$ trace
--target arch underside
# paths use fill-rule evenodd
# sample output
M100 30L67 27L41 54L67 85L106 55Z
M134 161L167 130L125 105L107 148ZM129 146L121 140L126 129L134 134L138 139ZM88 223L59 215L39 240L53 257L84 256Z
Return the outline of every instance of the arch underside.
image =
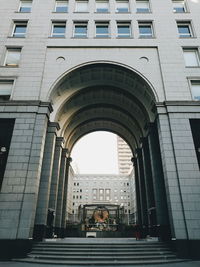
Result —
M83 136L88 133L99 130L109 131L117 134L123 138L129 145L133 151L138 147L140 138L147 134L147 125L155 120L155 97L153 92L146 80L134 72L118 65L101 63L97 64L91 64L72 71L62 78L55 87L50 96L54 108L54 112L51 117L61 125L60 135L64 137L66 141L65 146L71 151L75 143Z

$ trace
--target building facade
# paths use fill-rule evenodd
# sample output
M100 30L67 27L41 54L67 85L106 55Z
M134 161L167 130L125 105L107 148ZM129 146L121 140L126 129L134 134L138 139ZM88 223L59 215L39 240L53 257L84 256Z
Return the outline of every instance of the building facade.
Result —
M0 202L0 245L6 251L11 251L10 247L19 248L25 247L32 237L39 239L45 238L48 210L53 209L56 215L54 225L58 235L63 236L66 218L67 194L71 150L78 139L90 132L98 130L106 130L118 134L129 144L134 156L133 162L135 174L137 206L137 219L139 224L151 225L153 221L158 225L160 238L174 240L179 256L199 257L198 249L200 242L200 174L199 170L200 162L200 104L200 63L199 59L200 29L199 19L200 9L200 0L175 1L171 0L127 1L77 1L35 0L31 1L1 0L0 11L1 22L0 27L0 152L1 161L0 170L1 185Z
M131 180L134 178L127 175L97 174L74 174L73 181L71 184L71 188L68 187L69 192L71 192L71 197L72 205L70 210L72 211L72 215L70 219L71 222L79 220L78 216L79 212L79 207L88 204L100 204L98 205L114 204L123 207L125 216L124 223L129 224L134 215L132 214L135 212L134 208L135 206L133 193L132 195L131 192L134 192L134 184Z

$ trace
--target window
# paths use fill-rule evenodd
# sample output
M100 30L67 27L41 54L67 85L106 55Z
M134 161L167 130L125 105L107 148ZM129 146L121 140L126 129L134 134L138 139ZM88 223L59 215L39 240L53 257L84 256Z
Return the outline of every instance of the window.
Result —
M153 37L153 30L152 23L150 22L139 22L139 37L142 38L149 38Z
M107 1L96 1L96 12L101 13L105 13L109 11L109 2Z
M76 1L75 13L76 12L88 12L88 1Z
M21 48L8 48L7 51L5 60L5 64L3 65L8 66L15 67L19 65L20 58L21 54Z
M73 36L76 38L86 38L87 36L87 23L83 23L80 22L76 23L74 25L74 32Z
M27 26L27 21L21 21L17 22L14 22L14 27L12 36L15 37L25 37Z
M194 100L200 101L200 80L192 80L190 81L191 85L192 96Z
M191 37L193 36L190 22L177 22L178 32L179 33L179 37L184 37L188 38L186 37Z
M62 13L67 13L68 11L68 1L56 1L55 12Z
M53 22L52 27L52 32L51 36L54 37L58 37L60 38L65 37L66 25L66 23L64 22ZM78 183L77 184L78 186Z
M130 23L125 22L125 23L120 22L118 23L117 24L117 33L118 31L117 35L118 34L117 36L121 38L124 38L131 37L131 30Z
M137 13L149 13L150 11L149 1L142 1L138 0L140 1L136 1L136 9Z
M103 22L101 23L96 23L96 37L100 38L104 38L109 37L109 24L107 23L103 23Z
M183 48L183 52L184 56L185 64L186 67L198 67L200 66L200 62L198 50L197 48Z
M129 2L127 1L116 1L116 12L119 13L125 13L129 12Z
M20 3L19 12L26 13L27 11L27 13L31 12L32 5L32 1L20 1Z
M186 11L185 1L181 1L183 0L179 1L173 1L172 6L173 4L173 12L176 13L185 13Z
M7 98L8 100L10 96L12 91L14 81L12 80L0 80L0 101L2 98L7 100Z

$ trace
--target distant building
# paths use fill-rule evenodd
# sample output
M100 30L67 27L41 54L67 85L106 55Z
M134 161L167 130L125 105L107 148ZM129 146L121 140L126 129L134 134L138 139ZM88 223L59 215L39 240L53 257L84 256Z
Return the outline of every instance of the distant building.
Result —
M118 158L119 174L124 175L128 175L131 171L133 169L133 165L131 161L132 155L132 153L130 147L128 145L121 137L117 136L117 146Z

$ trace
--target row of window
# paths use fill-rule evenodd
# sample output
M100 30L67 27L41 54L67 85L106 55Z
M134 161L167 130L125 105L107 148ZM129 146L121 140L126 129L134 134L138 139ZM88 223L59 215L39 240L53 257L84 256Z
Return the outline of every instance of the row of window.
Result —
M11 95L14 83L14 80L9 79L7 80L0 80L0 99L9 99L10 95ZM200 101L200 79L192 79L190 80L190 84L193 100ZM93 196L97 197L97 194L96 194ZM78 196L77 197L78 199ZM80 197L81 199L81 196Z
M96 0L95 3L95 12L100 13L107 13L110 11L110 7L109 2L108 0ZM116 0L115 7L115 12L118 13L126 13L130 12L130 6L129 1L123 0ZM150 13L151 11L150 4L148 0L136 0L136 12L139 13ZM187 7L185 1L181 0L172 0L173 10L174 13L183 13L187 12ZM92 9L90 8L89 7L89 1L87 0L76 0L75 3L75 12L87 12ZM68 1L55 1L55 7L54 12L61 13L67 13L69 10L69 5ZM24 13L31 12L32 5L32 1L26 1L20 1L19 12Z
M152 21L138 21L139 37L142 38L151 38L155 36L154 34L153 25ZM184 38L189 38L194 37L194 31L192 30L191 21L177 21L177 26L179 37ZM88 38L88 21L74 21L73 37L78 38ZM108 21L100 21L102 22L97 21L95 24L96 33L95 31L95 37L100 38L106 38L110 37L110 26ZM127 38L132 37L131 26L131 21L121 21L117 23L117 37L122 38ZM66 21L53 21L52 24L51 37L64 38L66 33ZM14 21L14 25L12 33L12 37L23 38L26 36L28 21Z

